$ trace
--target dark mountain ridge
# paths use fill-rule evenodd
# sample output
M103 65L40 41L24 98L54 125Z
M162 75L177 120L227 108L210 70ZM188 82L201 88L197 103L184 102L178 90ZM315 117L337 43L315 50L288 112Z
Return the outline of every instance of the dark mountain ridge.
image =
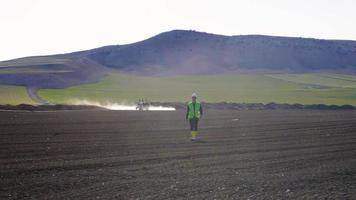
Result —
M175 30L173 31L165 32L145 40L127 45L113 45L89 50L58 55L22 58L8 61L0 62L0 69L13 68L37 68L49 71L57 69L67 72L59 73L54 72L42 73L14 73L10 74L0 73L0 83L31 86L42 88L60 88L78 84L96 81L105 75L109 70L117 70L128 73L157 76L172 75L197 74L240 73L303 73L324 71L342 73L356 73L356 41L336 40L325 40L305 38L281 37L257 35L226 36L193 31Z

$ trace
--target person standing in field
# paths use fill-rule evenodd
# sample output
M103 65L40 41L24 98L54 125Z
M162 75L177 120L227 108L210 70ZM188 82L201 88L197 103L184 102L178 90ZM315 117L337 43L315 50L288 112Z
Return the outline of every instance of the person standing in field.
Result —
M196 139L198 132L198 125L199 119L201 119L203 114L203 110L200 102L197 101L197 96L194 92L192 95L192 101L188 103L187 107L186 118L188 121L189 119L191 134L191 139L192 141L196 140Z

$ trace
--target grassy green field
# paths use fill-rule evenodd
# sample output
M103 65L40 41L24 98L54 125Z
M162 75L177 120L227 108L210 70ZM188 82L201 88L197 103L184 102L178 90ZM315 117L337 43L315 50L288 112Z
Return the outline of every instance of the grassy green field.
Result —
M0 104L12 104L14 105L24 103L30 104L34 104L36 103L32 101L28 95L26 90L25 87L17 86L12 86L0 85Z
M356 105L356 76L335 74L283 74L261 75L222 75L200 76L153 77L146 77L115 73L112 73L98 83L82 85L59 90L53 89L40 90L39 95L43 98L53 103L67 103L74 99L104 102L135 102L140 98L144 98L150 101L169 102L183 102L188 101L192 92L197 92L201 101L210 102L235 102L258 103L266 103L270 102L283 103L322 104L335 104L339 105L346 104Z
M273 75L266 75L266 76L296 83L307 84L309 84L312 88L313 84L316 87L320 86L325 87L347 88L356 88L356 76L347 75L335 74L277 74Z

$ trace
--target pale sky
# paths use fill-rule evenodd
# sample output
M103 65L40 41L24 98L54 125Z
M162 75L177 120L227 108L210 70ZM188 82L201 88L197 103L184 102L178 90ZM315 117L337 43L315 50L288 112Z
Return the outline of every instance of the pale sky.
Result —
M0 0L0 60L3 60L27 56L63 53L94 48L107 45L131 43L142 40L162 32L177 29L186 29L228 35L234 35L257 34L287 36L308 37L326 39L343 39L356 40L356 0L350 0Z

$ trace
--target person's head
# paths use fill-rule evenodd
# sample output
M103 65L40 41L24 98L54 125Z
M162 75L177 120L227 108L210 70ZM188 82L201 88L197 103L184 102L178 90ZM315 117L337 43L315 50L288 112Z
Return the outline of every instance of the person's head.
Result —
M196 93L193 93L192 96L192 102L196 102L197 97Z

